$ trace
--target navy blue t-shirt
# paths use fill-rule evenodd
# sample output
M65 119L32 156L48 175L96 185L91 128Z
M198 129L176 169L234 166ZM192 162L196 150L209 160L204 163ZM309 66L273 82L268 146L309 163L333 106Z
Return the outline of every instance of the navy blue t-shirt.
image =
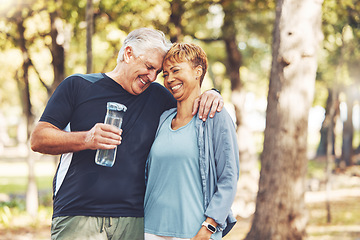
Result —
M77 74L68 77L60 84L50 99L40 120L51 123L60 129L65 129L69 131L88 131L97 123L104 123L107 102L112 101L124 104L127 108L122 125L122 143L118 146L115 164L111 167L98 166L94 161L96 150L87 150L62 155L54 180L54 193L53 197L54 203L53 217L82 215L87 216L138 217L143 217L143 205L145 189L144 173L146 160L154 139L160 116L166 110L176 106L176 101L164 87L157 83L152 83L141 95L132 95L123 89L120 85L104 74L98 73L94 74Z

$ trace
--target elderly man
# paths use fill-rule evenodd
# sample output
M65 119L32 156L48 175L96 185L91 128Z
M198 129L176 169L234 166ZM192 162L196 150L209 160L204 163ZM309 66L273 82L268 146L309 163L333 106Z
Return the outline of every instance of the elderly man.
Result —
M62 154L61 158L53 183L53 217L51 231L52 239L103 239L140 240L144 238L143 208L145 188L145 163L154 139L160 116L164 111L176 106L176 101L164 87L154 81L161 70L163 57L171 46L162 32L146 28L133 30L126 38L118 56L117 65L113 71L106 73L84 74L76 74L68 77L60 84L50 99L31 137L31 147L35 151L47 154ZM205 120L209 114L210 118L223 107L223 100L217 92L211 90L204 93L201 99L194 104L194 115L199 107L199 116ZM106 105L108 101L119 102L127 107L121 130L103 123L106 110ZM97 165L94 161L96 149L112 149L118 146L115 164L110 168Z

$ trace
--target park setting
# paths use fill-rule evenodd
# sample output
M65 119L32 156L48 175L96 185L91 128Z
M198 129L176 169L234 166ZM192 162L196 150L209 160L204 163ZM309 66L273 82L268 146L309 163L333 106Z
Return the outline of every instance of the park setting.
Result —
M360 240L360 0L159 0L0 0L0 240L42 240L51 238L54 193L59 191L58 183L54 179L70 151L41 151L34 147L34 139L40 135L32 136L50 98L64 79L74 74L113 73L119 65L118 55L129 33L140 28L159 29L171 43L190 43L201 47L206 53L208 64L207 71L201 86L201 92L219 92L235 127L238 153L239 177L231 210L237 222L223 240L268 240L272 239L307 240ZM123 153L135 156L139 150L122 150L121 144L126 145L127 136L124 130L118 154L117 162ZM155 76L155 82L166 87L167 76L160 67ZM86 160L96 169L117 169L119 163L105 167L96 165L94 158ZM124 114L124 129L128 126L127 118L132 110L131 104ZM140 59L142 65L152 71L159 66L152 66ZM84 96L85 87L80 87L77 96ZM74 151L74 155L90 151ZM141 134L136 141L143 141Z

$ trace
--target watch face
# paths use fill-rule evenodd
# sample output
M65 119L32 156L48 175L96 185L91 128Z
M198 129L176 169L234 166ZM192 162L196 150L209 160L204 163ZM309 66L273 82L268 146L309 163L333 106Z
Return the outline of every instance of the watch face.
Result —
M216 228L213 226L209 224L207 227L208 227L208 229L214 232L216 231Z

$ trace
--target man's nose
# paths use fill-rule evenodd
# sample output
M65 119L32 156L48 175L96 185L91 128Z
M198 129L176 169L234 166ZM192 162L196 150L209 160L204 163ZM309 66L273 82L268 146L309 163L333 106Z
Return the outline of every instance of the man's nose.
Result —
M157 77L157 73L158 74L156 70L150 70L150 73L148 75L151 82L155 81Z

